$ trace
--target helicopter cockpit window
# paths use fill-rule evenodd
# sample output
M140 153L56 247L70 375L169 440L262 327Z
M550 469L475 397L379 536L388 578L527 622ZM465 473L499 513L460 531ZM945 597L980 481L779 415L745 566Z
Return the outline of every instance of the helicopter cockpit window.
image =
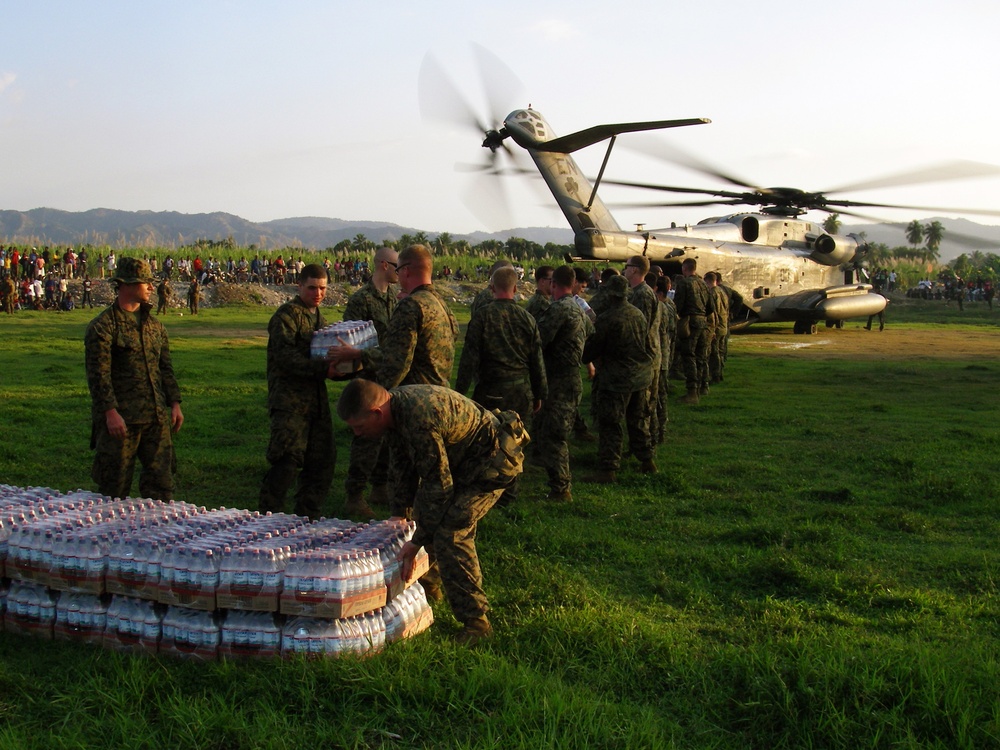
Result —
M754 216L747 216L742 221L740 226L742 238L746 242L755 242L759 237L759 222Z

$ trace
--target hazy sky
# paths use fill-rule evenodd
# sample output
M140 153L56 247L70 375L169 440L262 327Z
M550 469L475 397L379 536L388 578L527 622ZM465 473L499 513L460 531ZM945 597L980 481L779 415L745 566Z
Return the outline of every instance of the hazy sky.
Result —
M297 1L273 2L66 2L0 0L5 35L0 55L0 209L58 208L77 212L97 207L194 213L224 211L257 221L297 216L389 221L434 232L506 228L485 223L467 208L493 199L454 165L483 159L478 135L420 117L417 73L429 51L486 115L486 105L470 42L481 44L503 59L525 87L506 111L532 104L560 135L604 122L708 117L713 124L668 132L668 141L753 182L818 190L945 161L966 159L1000 165L1000 99L998 95L1000 7L994 0L843 0L838 3L720 1L681 2L508 0L502 3ZM868 191L838 197L924 205L1000 208L1000 177ZM721 189L727 184L616 147L608 177ZM524 181L508 180L513 225L565 226L555 204ZM696 221L726 209L616 209L622 227ZM583 170L596 175L604 150L600 145L577 155ZM620 188L603 194L608 202L658 197ZM879 211L877 215L909 220L929 213Z

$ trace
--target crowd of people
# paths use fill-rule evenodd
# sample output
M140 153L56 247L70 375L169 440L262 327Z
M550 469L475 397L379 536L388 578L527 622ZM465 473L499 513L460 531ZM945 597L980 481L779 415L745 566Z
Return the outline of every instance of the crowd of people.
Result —
M400 252L381 247L363 267L368 277L346 304L345 320L372 320L379 345L364 350L343 344L317 359L311 351L313 333L328 325L321 307L332 273L321 262L295 267L297 295L276 310L268 325L267 359L269 438L258 506L262 512L284 510L290 493L294 513L319 518L329 499L336 459L332 411L326 388L327 380L349 378L335 410L353 432L342 515L359 519L371 518L373 505L416 521L416 533L401 553L400 563L408 574L419 546L426 546L433 565L422 581L430 599L446 597L463 628L459 640L472 644L493 633L475 544L477 524L494 505L520 502L518 480L532 435L532 460L546 471L549 501L572 502L571 435L580 433L584 372L591 381L591 415L598 439L596 471L584 481L614 483L631 455L642 473L656 473L655 446L666 438L668 378L676 353L687 388L681 403L696 404L723 378L728 292L715 273L699 277L694 261L686 261L675 280L658 274L643 255L630 258L621 272L607 268L589 304L581 294L593 277L579 268L542 266L535 271L536 291L524 307L515 301L520 274L509 261L499 261L490 269L488 286L474 299L455 386L450 385L460 327L435 286L432 254L416 244ZM93 478L102 494L127 495L138 460L140 493L166 502L173 498L175 462L172 439L184 422L180 388L172 366L166 331L151 312L156 273L146 259L122 258L112 272L116 300L90 323L85 338L87 374L92 400ZM161 273L160 290L170 283Z

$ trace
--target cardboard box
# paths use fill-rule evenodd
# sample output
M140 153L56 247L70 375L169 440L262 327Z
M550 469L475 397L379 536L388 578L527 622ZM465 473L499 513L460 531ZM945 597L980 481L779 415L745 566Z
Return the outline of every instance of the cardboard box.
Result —
M343 619L366 613L385 606L387 599L387 589L381 588L375 591L339 600L326 598L322 593L283 591L279 600L279 611L284 614L300 616Z

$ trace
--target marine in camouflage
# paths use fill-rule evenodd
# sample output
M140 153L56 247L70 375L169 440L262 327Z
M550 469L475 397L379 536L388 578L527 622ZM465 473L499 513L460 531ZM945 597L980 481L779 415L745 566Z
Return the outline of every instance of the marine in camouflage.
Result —
M480 405L448 388L424 385L412 385L392 389L390 405L394 426L388 434L392 449L393 460L405 481L396 487L398 505L412 506L416 529L412 541L416 546L425 546L439 567L444 589L456 619L464 623L486 615L489 610L475 544L478 521L491 509L513 477L498 480L493 470L499 449L496 418Z
M394 287L390 286L385 293L380 292L371 279L351 295L345 308L343 320L372 321L380 341L388 328L390 319L396 307L397 301Z
M383 387L392 388L400 385L427 384L449 387L454 362L455 344L458 332L458 325L451 311L432 285L426 284L416 288L397 305L385 334L378 347L362 352L361 359L364 368L374 370L376 379Z
M97 448L91 474L102 494L114 497L127 497L131 486L136 458L141 462L139 486L141 496L166 501L173 500L175 463L171 434L171 405L181 401L181 394L173 371L166 329L151 315L152 307L143 303L136 313L124 311L116 302L100 313L89 325L85 334L85 359L87 379L92 401L92 447ZM128 433L123 441L109 435L105 414L115 408L127 425Z
M730 296L728 290L716 284L710 291L712 295L715 310L714 327L714 335L710 346L709 361L709 374L711 383L717 383L723 380L724 370L727 353L727 344L729 332L728 327L730 311Z
M582 381L580 371L589 322L571 296L565 296L551 304L539 318L538 326L549 389L549 394L533 422L534 458L547 472L549 489L555 494L571 491L571 475L569 459L568 438L572 432L582 394Z
M270 434L267 456L270 467L263 480L259 498L260 512L279 512L283 510L286 495L298 477L293 509L296 514L319 518L332 482L336 456L331 414L326 388L327 362L310 359L310 346L313 333L327 324L319 309L314 313L297 297L278 308L268 324L267 369Z
M631 452L642 462L652 459L648 389L651 383L654 360L646 317L625 299L627 283L623 277L614 277L608 281L609 307L597 318L595 335L587 341L583 354L583 361L597 363L601 386L597 407L598 429L598 460L601 471L617 471L620 466L626 428Z
M345 484L345 488L349 497L363 492L369 481L374 486L386 485L388 478L389 449L383 440L370 440L353 435L351 443L349 464ZM350 296L344 311L343 320L372 321L379 340L383 338L389 326L389 322L397 304L395 287L390 285L384 294L370 280Z
M714 312L713 300L705 283L697 274L678 278L674 299L679 320L679 330L677 346L682 362L688 393L699 390L703 384L707 387L709 378L708 361L712 331L709 327L707 316ZM683 335L683 322L686 317L689 327L688 335Z

